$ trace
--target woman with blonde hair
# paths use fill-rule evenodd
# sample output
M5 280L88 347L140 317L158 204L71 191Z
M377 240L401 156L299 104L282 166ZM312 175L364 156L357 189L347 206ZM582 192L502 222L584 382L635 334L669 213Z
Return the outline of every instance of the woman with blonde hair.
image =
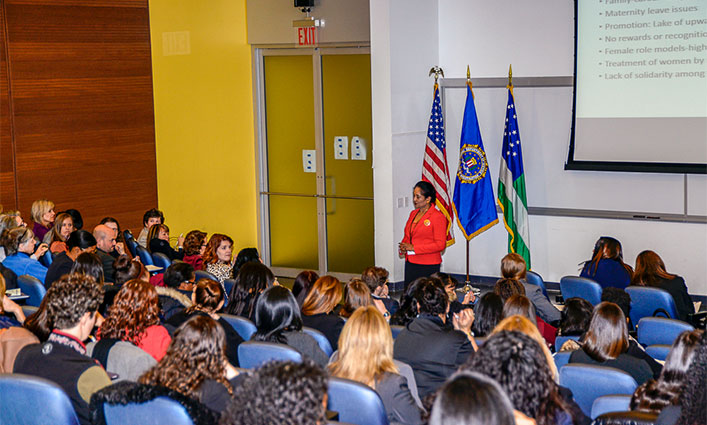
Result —
M51 201L44 199L34 201L31 207L31 215L34 222L33 229L32 229L38 240L42 241L47 233L49 232L53 225L56 217L56 214L54 210L55 204Z
M557 382L559 378L559 374L551 353L537 327L535 323L531 322L528 318L520 315L512 315L502 320L494 329L490 335L496 334L502 331L517 331L526 334L538 343L541 347L545 358L552 373L553 378Z
M336 278L332 276L321 276L314 284L304 301L301 309L303 325L309 327L316 329L323 333L329 341L333 350L337 350L339 337L344 325L344 320L332 312L343 296L343 289L340 281Z
M51 230L44 236L43 241L45 243L49 246L49 250L53 253L59 253L68 251L66 243L67 239L74 230L73 218L69 214L61 213L56 216L55 223Z
M381 313L373 306L359 307L351 316L346 323L339 339L338 359L329 365L329 369L332 376L358 381L372 388L381 396L390 423L415 424L421 424L420 412L409 390L406 379L398 374L398 370L393 360L393 341L390 329Z

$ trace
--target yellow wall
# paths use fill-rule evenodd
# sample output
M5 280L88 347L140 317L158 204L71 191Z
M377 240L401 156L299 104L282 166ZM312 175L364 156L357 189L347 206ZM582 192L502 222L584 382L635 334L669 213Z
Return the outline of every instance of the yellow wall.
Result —
M234 239L236 249L257 245L256 168L254 141L251 70L251 51L247 41L245 0L149 0L152 49L158 192L159 208L163 210L173 238L196 228L210 233L226 233ZM190 54L164 56L163 33L189 31Z

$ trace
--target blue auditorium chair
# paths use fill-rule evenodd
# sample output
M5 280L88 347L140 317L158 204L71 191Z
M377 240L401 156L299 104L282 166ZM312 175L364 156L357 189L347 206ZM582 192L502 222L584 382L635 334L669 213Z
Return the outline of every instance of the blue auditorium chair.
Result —
M252 335L258 330L253 322L246 318L239 316L227 314L220 314L221 317L228 322L241 337L245 341L251 340Z
M275 360L301 362L303 357L298 351L288 345L276 343L256 341L248 341L241 343L238 347L238 359L241 368L249 369L256 368L267 362Z
M630 314L631 322L635 325L644 317L651 317L658 316L675 319L679 318L674 300L670 294L666 291L658 288L639 286L628 286L625 291L631 296L631 307Z
M145 248L138 244L135 248L138 256L143 264L144 265L155 265L152 259L152 257L149 251Z
M664 361L669 353L672 346L671 345L658 344L652 345L647 346L645 350L648 355L657 360Z
M644 346L654 345L658 344L665 345L672 345L675 340L682 332L694 330L694 327L684 322L677 320L658 317L644 317L639 320L637 328L637 336L638 342Z
M618 369L609 367L574 363L563 366L560 370L560 385L570 389L576 402L586 415L591 415L592 407L595 400L599 397L607 395L632 395L638 386L633 377L627 373Z
M164 254L159 252L154 252L156 253L151 253L152 261L153 259L153 264L158 267L160 267L165 271L171 265L171 261L168 256Z
M631 411L630 406L631 395L607 395L605 396L601 396L594 400L591 410L591 418L594 419L603 414L613 412Z
M564 300L575 297L581 298L586 300L595 306L601 302L602 288L598 283L590 279L576 276L565 276L561 278L560 285L563 298Z
M218 278L212 274L203 270L196 270L195 273L195 278L197 282L202 279L208 279L213 280L219 282Z
M569 363L569 359L573 351L567 351L563 352L558 352L553 355L553 358L558 372L561 368Z
M302 331L308 334L314 338L319 346L325 354L330 358L333 353L333 349L329 341L324 334L317 330L312 328L304 327L303 326Z
M563 344L569 340L572 340L579 341L580 337L581 336L557 336L555 340L555 351L559 351Z
M343 422L358 425L387 425L389 424L383 403L379 395L371 388L358 382L346 379L332 377L329 379L328 400L328 409L339 413L339 420Z
M527 274L526 279L528 283L538 286L541 288L543 294L547 297L549 297L548 296L545 283L541 276L537 273L532 271L527 271Z
M26 299L26 305L37 307L39 306L46 293L46 287L36 278L29 275L22 275L17 278L18 287L22 290L20 291L30 297Z
M47 380L37 377L19 374L2 374L0 380L0 424L42 424L65 425L79 425L78 418L66 393L56 384Z
M104 404L103 409L107 425L133 424L148 425L193 425L193 422L186 410L181 404L167 397L158 397L154 399L143 403L131 403L123 405L119 404Z

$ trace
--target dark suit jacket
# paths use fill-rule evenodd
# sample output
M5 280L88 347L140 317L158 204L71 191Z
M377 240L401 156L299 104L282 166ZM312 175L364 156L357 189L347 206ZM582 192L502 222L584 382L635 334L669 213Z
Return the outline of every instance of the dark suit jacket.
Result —
M665 279L660 282L656 287L664 290L670 293L675 302L680 321L687 321L687 314L695 314L694 305L690 296L689 296L687 288L683 278L677 275L674 279L670 280Z
M313 328L323 333L329 341L334 351L338 350L338 341L345 322L338 315L331 313L327 314L321 313L320 314L310 315L302 315L303 326Z
M108 253L100 249L96 249L95 253L97 254L100 259L102 263L104 274L104 278L105 282L113 283L115 278L115 271L113 265L115 258Z
M394 358L410 365L414 372L419 395L421 399L430 393L436 391L445 381L452 374L467 360L473 349L466 335L462 332L447 328L439 317L422 313L404 328L395 340L394 347Z
M388 419L390 423L400 423L408 425L417 425L422 423L420 410L418 407L409 390L406 378L398 374L385 372L379 381L376 382L375 389L382 399Z

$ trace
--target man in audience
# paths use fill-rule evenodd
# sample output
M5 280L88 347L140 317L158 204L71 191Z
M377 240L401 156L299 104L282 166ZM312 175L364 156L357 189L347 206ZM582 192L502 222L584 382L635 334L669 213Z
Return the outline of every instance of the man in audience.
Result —
M83 341L87 339L95 324L98 309L103 297L103 291L93 278L85 275L74 274L61 277L46 294L46 306L48 316L54 325L54 329L45 343L28 345L19 352L14 364L13 372L36 376L55 382L66 392L70 399L81 424L90 424L88 404L93 393L111 384L111 380L103 368L94 360L87 356ZM37 400L37 408L41 408L41 400Z
M95 237L97 248L96 253L102 262L104 273L104 278L106 282L113 282L115 273L113 265L115 258L109 254L114 250L116 243L116 232L105 225L99 225L94 228L93 235Z
M143 228L140 233L137 239L137 242L144 247L147 248L147 238L150 227L155 224L164 224L164 216L162 211L153 208L145 212L143 219Z
M70 272L77 257L84 252L95 252L96 248L96 240L92 234L85 230L77 230L72 232L66 242L68 251L59 253L54 259L47 272L45 280L45 285L46 289L50 288L52 284L62 276Z
M109 253L113 258L117 259L120 255L124 255L126 253L125 248L125 244L122 242L118 242L121 238L119 234L119 224L114 218L110 217L106 217L101 220L101 224L105 225L111 229L115 232L116 242L114 249Z
M411 366L414 373L420 399L435 391L463 364L474 350L472 344L471 328L474 318L472 309L464 309L454 316L453 329L445 324L449 306L448 297L441 280L432 278L424 278L414 296L419 306L420 314L401 331L394 343L394 358Z

